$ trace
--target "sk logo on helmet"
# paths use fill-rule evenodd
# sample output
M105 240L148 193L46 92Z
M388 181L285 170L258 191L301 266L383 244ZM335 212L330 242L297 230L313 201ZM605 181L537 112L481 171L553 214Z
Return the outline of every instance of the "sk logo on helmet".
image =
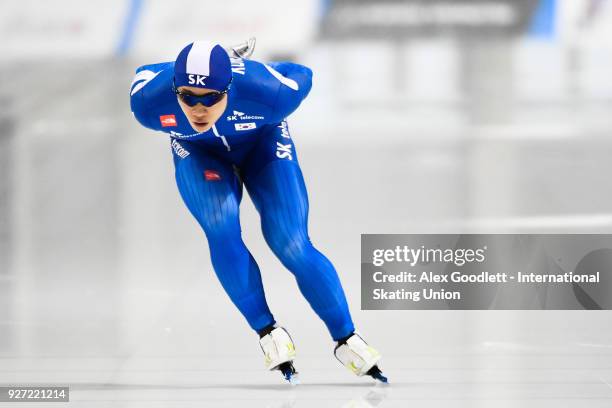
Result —
M191 85L196 85L205 86L204 80L208 77L204 75L189 74L188 77L188 83Z

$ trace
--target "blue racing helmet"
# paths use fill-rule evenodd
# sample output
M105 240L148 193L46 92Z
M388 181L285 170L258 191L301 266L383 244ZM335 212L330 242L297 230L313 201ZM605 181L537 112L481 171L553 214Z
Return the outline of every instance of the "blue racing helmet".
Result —
M232 78L231 64L229 56L225 50L221 45L206 41L195 41L181 50L176 59L174 69L174 81L175 87L187 86L211 89L221 92L227 90Z

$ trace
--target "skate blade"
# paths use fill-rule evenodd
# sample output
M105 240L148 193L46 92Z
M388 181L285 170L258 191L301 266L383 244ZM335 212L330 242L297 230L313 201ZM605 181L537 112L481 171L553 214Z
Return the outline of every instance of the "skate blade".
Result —
M277 367L278 371L279 369L283 375L284 379L287 381L292 385L294 385L299 384L299 380L298 373L292 363L291 361L283 363Z
M389 384L388 379L388 378L381 373L377 373L374 375L371 376L376 380L376 384L382 384L387 385Z
M300 379L297 373L295 374L294 374L288 379L286 380L288 381L290 385L295 386L301 384Z
M374 379L378 381L383 384L388 384L388 378L385 376L383 374L379 367L375 365L369 369L366 374L370 376Z

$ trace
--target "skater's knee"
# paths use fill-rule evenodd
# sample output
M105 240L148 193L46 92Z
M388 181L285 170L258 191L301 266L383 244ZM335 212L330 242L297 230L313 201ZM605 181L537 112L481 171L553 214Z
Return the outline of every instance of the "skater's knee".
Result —
M236 239L240 239L241 233L238 212L232 212L204 212L197 217L198 222L204 231L209 241L226 241Z
M234 225L226 220L208 217L199 222L209 241L218 241L222 242L238 238L240 238L240 229Z
M275 236L268 240L269 245L275 254L284 265L291 265L300 264L307 260L313 248L313 247L308 236L301 234L296 234L292 235L286 234L276 234Z

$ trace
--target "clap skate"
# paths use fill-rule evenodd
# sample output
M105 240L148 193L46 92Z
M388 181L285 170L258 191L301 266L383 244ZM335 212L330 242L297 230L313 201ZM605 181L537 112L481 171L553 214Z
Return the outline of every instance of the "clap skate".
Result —
M382 383L388 383L387 377L383 375L377 363L381 358L380 353L372 347L367 344L359 335L354 333L347 339L338 343L334 350L335 356L341 363L355 374L359 376L368 375Z
M297 371L293 365L293 361L296 354L293 342L287 331L281 327L276 327L267 334L260 338L260 345L265 357L264 361L267 369L272 370L277 370L281 371L284 377L290 384L294 385L299 384L299 379Z

